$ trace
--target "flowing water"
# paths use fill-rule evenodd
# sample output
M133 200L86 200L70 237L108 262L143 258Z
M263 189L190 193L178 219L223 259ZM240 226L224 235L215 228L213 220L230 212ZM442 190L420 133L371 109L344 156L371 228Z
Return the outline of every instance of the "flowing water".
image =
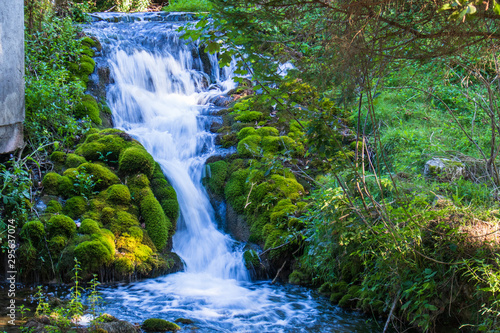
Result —
M213 115L217 108L211 102L236 86L231 79L231 68L219 70L216 56L201 57L196 43L187 43L180 38L176 29L192 18L189 14L143 13L139 14L96 14L94 23L84 26L86 32L98 37L104 47L96 59L98 67L110 67L111 81L107 89L107 101L112 111L114 126L125 131L141 142L159 163L177 193L181 212L176 233L173 238L173 250L185 261L185 271L158 278L103 289L103 297L106 302L105 311L123 319L139 323L148 318L157 317L172 320L181 317L193 319L198 332L376 332L381 330L378 323L352 313L344 312L306 288L250 281L242 256L242 245L236 242L217 228L212 207L201 183L205 160L212 155L226 153L214 145L214 135L209 131L211 123L219 120Z

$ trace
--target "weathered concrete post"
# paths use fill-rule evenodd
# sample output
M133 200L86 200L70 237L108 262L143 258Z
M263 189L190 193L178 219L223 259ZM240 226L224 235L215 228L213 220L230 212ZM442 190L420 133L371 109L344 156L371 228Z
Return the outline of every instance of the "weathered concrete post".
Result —
M23 123L25 116L24 73L24 2L21 0L0 0L0 154L11 152L23 145Z

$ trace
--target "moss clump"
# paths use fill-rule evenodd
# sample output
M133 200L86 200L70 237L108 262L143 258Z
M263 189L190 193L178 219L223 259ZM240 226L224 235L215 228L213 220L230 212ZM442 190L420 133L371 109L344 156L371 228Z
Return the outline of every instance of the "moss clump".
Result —
M169 199L167 200L162 200L161 203L161 207L162 207L165 214L168 218L169 220L173 222L177 221L177 220L179 216L179 206L177 200Z
M181 329L177 324L162 319L152 318L144 321L141 327L144 331L149 332L156 332L161 331L159 332L170 331L177 331Z
M287 198L292 200L296 200L305 193L303 186L297 182L294 178L286 178L280 175L272 175L271 179L275 184L277 189Z
M143 239L144 235L143 231L140 227L136 226L133 226L128 229L128 231L129 235L136 240L137 243L141 243Z
M71 238L74 234L76 230L76 225L74 221L70 217L63 215L56 215L51 217L47 224L47 229L50 235L54 236L57 235L63 235L67 237L67 238Z
M180 323L186 325L193 324L194 322L193 320L184 318L178 318L174 321L177 323Z
M92 240L90 241L85 241L76 246L74 253L77 258L82 264L83 267L89 270L94 271L103 265L109 264L112 260L112 256L109 251L106 247L101 241L97 240Z
M270 215L270 218L271 222L278 223L276 222L281 222L286 219L287 216L293 214L297 210L297 206L293 205L290 199L283 199L278 202L278 203L273 209Z
M150 177L152 176L155 167L155 163L152 157L145 149L137 147L130 147L125 150L120 154L119 163L119 172L126 174L133 174L142 173Z
M45 234L45 228L42 222L41 222L37 220L33 220L35 221L31 221L24 224L21 230L21 234L25 239L29 239L36 242L44 238Z
M244 252L243 256L245 263L245 267L246 265L247 269L252 269L259 266L260 264L260 260L259 256L256 251L252 250L248 250Z
M134 270L134 266L133 262L130 258L126 257L121 257L117 259L114 261L115 269L119 272L123 274L129 274L133 272Z
M50 156L50 160L56 163L64 164L66 157L66 153L59 151L54 151Z
M127 186L119 184L115 185L113 185L108 188L106 192L107 194L107 201L108 201L114 204L123 205L127 205L130 203L131 199L131 195L129 190Z
M279 137L271 136L266 136L262 138L262 142L261 143L264 153L275 153L279 151L280 147L280 139Z
M137 174L139 175L134 175L127 178L127 182L130 188L131 187L135 187L140 189L151 186L150 185L150 182L147 176L143 174Z
M232 133L228 133L230 134L223 135L220 143L223 148L228 148L237 144L237 138L236 134Z
M239 214L243 212L246 199L245 194L247 194L247 190L246 181L249 174L249 170L245 169L241 169L236 171L232 173L229 179L226 184L225 191L225 195L226 199Z
M237 147L237 151L240 156L250 158L255 156L259 156L261 153L261 148L260 146L262 138L260 136L256 135L251 135L246 137L238 143Z
M74 219L78 218L79 217L84 214L87 209L87 202L84 197L80 196L76 196L67 200L64 206L63 211L64 213Z
M245 127L240 130L237 135L238 140L242 140L247 137L253 135L257 135L255 128L251 127Z
M81 173L86 173L93 176L93 181L99 181L95 186L95 190L101 191L112 185L121 183L120 182L119 178L109 169L101 165L93 163L85 163L81 165L76 169Z
M208 184L208 188L213 192L220 195L224 194L224 187L225 181L228 175L228 166L226 162L221 160L213 163L208 164L209 173Z
M74 187L73 182L73 180L66 176L61 176L60 179L58 186L58 194L66 198L71 196L73 192Z
M302 285L306 284L310 282L310 278L307 274L300 270L295 270L290 274L289 279L289 283L298 285Z
M52 172L50 172L45 175L42 181L42 184L44 188L44 193L51 195L58 195L58 187L61 176L59 174Z
M118 211L114 217L113 217L109 226L109 229L116 235L118 235L124 232L125 232L131 227L139 225L137 218L133 215L125 211Z
M134 251L134 254L136 258L136 260L143 262L147 261L151 256L153 253L153 251L147 245L139 244Z
M58 201L54 200L50 200L47 205L45 212L46 213L52 214L61 212L62 210L62 206Z
M165 215L163 210L160 204L157 200L153 195L149 195L142 199L140 204L141 214L145 221L146 229L154 244L157 249L160 250L166 245L168 238L168 231L170 228L170 222Z
M66 246L68 242L67 238L65 236L59 235L51 238L48 243L48 246L51 252L55 254L60 254Z
M72 153L71 153L69 154L68 154L65 162L65 166L69 168L76 168L80 165L87 162L85 158L76 154Z
M103 123L99 116L99 108L97 102L93 96L89 95L85 95L82 99L80 103L76 106L74 112L76 117L82 118L88 116L95 124L100 125Z
M91 38L87 36L85 37L84 37L80 40L81 44L86 46L89 47L94 47L96 46L96 42Z
M239 116L235 117L235 120L244 123L254 122L259 121L264 119L264 116L262 112L256 111L245 111L241 113L240 112Z
M100 230L99 224L95 221L91 219L84 219L81 224L80 229L79 227L79 232L83 234L91 234L98 233Z
M82 45L81 51L81 55L82 54L86 55L90 57L94 57L95 56L95 52L88 46L86 45Z
M256 130L256 134L262 136L262 137L267 136L279 136L279 132L276 128L272 127L261 127Z

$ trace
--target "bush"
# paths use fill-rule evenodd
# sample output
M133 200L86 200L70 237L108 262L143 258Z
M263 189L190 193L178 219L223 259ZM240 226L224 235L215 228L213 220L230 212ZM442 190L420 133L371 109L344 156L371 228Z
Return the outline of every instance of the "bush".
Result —
M70 217L63 215L56 215L51 217L47 224L47 230L51 236L62 235L68 237L66 238L71 238L74 234L76 230L76 225L74 221Z
M143 148L134 147L130 147L125 150L120 154L119 163L119 172L126 174L132 175L133 174L142 173L150 177L152 176L155 166L154 160L150 154Z
M148 234L151 238L156 248L161 251L166 244L168 239L168 231L170 228L170 222L165 215L163 210L157 199L151 194L142 199L140 204L141 214L145 220L146 228Z
M175 331L180 330L180 327L176 324L162 319L152 318L144 321L141 327L144 331L148 332L169 331Z

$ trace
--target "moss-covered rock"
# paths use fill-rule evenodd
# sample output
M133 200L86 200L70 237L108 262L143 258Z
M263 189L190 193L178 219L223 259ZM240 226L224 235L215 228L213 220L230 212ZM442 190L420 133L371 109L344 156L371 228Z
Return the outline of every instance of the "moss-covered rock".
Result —
M143 244L140 244L135 248L134 253L136 260L143 262L147 261L151 256L153 253L153 251L148 246Z
M52 214L58 213L62 211L62 206L58 201L54 200L50 200L47 205L47 209L46 207L45 213Z
M127 205L130 203L131 199L131 195L129 190L127 186L119 184L115 185L113 185L108 188L106 192L107 194L107 200L112 203L114 204L123 205Z
M290 199L282 199L274 206L270 215L270 221L276 223L281 222L286 219L287 216L294 213L297 209L297 206L293 205Z
M51 238L48 243L48 246L50 250L53 254L58 255L63 251L66 246L68 242L68 240L65 236L61 235L58 235Z
M99 224L95 221L91 219L84 219L81 223L79 230L80 233L85 234L91 234L98 233L100 230Z
M45 175L42 181L42 184L44 188L44 193L51 195L58 195L59 191L58 192L58 187L61 176L59 174L52 172L50 172Z
M158 250L163 249L167 242L168 238L168 231L171 227L170 222L167 218L160 204L155 197L151 194L142 199L140 204L141 214L145 221L146 229L153 242Z
M264 137L263 137L261 142L262 150L266 153L275 153L279 151L280 147L280 139L279 137L271 136L266 136Z
M42 222L41 222L37 220L33 220L35 221L30 221L25 223L22 228L21 231L21 236L25 239L29 239L35 242L39 241L45 237L45 227Z
M84 54L90 57L94 57L95 56L95 52L88 46L86 45L82 45L81 51L80 49L81 54Z
M128 231L129 235L136 240L137 243L141 243L143 239L144 234L142 229L140 227L136 226L133 226L128 229Z
M232 173L229 179L226 184L224 193L226 199L238 213L243 213L246 199L245 195L248 195L246 183L249 173L249 169L242 169L236 171Z
M209 189L214 193L219 195L223 195L224 189L225 181L228 175L228 167L227 162L221 160L207 165L208 171L209 169L208 176L208 180L207 184Z
M179 214L180 213L179 206L177 200L171 199L167 199L169 200L162 200L161 203L161 207L162 207L165 214L169 220L173 223L178 220Z
M240 156L249 158L257 156L260 156L261 152L261 148L260 146L262 139L259 135L249 135L239 142L237 146L237 151Z
M242 140L247 137L253 135L258 135L257 132L254 127L245 127L240 130L237 135L238 140Z
M59 151L54 151L50 156L50 160L56 163L58 163L62 164L65 162L66 158L66 153Z
M80 40L81 44L86 46L89 47L94 47L96 46L96 42L91 38L87 36L85 37L84 37Z
M75 196L67 200L64 206L63 211L64 213L73 219L76 219L83 215L87 209L87 202L85 198L81 196Z
M150 182L147 176L143 174L136 174L138 175L134 175L127 178L127 182L129 186L129 187L133 187L141 189L145 188L150 186Z
M75 255L77 259L81 262L83 267L88 270L92 271L96 270L103 265L109 264L113 258L109 251L106 247L101 241L97 240L93 240L89 241L85 241L76 246L74 250Z
M80 103L76 105L74 112L76 117L81 118L88 116L95 124L100 125L103 123L99 116L99 107L94 97L90 95L85 95L82 99Z
M85 158L76 154L72 153L69 153L67 156L65 163L65 166L69 168L76 168L80 165L87 162Z
M144 331L149 332L158 332L173 331L177 331L181 329L177 324L162 319L152 318L144 321L141 327Z
M305 193L303 186L297 182L295 178L286 178L280 175L271 175L271 179L275 184L277 189L287 198L292 200L296 200Z
M125 211L117 211L114 217L113 217L109 226L109 229L116 235L118 235L124 232L128 231L129 228L134 226L138 226L139 224L137 218L133 215Z
M124 274L130 274L134 272L134 267L135 269L133 262L131 258L124 256L116 259L114 263L115 267L115 268L119 273Z
M92 175L94 180L98 182L95 186L95 189L99 191L103 190L112 185L120 183L120 180L110 169L98 164L94 163L84 163L77 168L78 172L85 173Z
M71 196L74 192L74 183L72 179L67 176L61 176L59 179L58 190L58 194L63 197L66 198Z
M119 161L119 172L130 175L133 174L142 173L150 177L152 176L155 167L155 163L152 157L145 149L137 147L131 147L126 149L120 154Z
M260 264L260 260L259 256L256 251L252 250L248 250L244 252L243 256L245 263L245 267L246 265L247 269L252 269L258 267Z
M256 134L262 136L260 137L269 136L279 136L279 132L276 128L272 127L261 127L256 130Z
M240 113L236 118L235 116L235 120L244 123L256 122L264 119L264 116L262 112L256 111L245 111Z
M54 236L57 235L62 235L68 237L66 238L71 238L75 233L76 229L76 225L74 221L70 217L63 215L56 215L51 217L47 224L47 229L50 235Z

